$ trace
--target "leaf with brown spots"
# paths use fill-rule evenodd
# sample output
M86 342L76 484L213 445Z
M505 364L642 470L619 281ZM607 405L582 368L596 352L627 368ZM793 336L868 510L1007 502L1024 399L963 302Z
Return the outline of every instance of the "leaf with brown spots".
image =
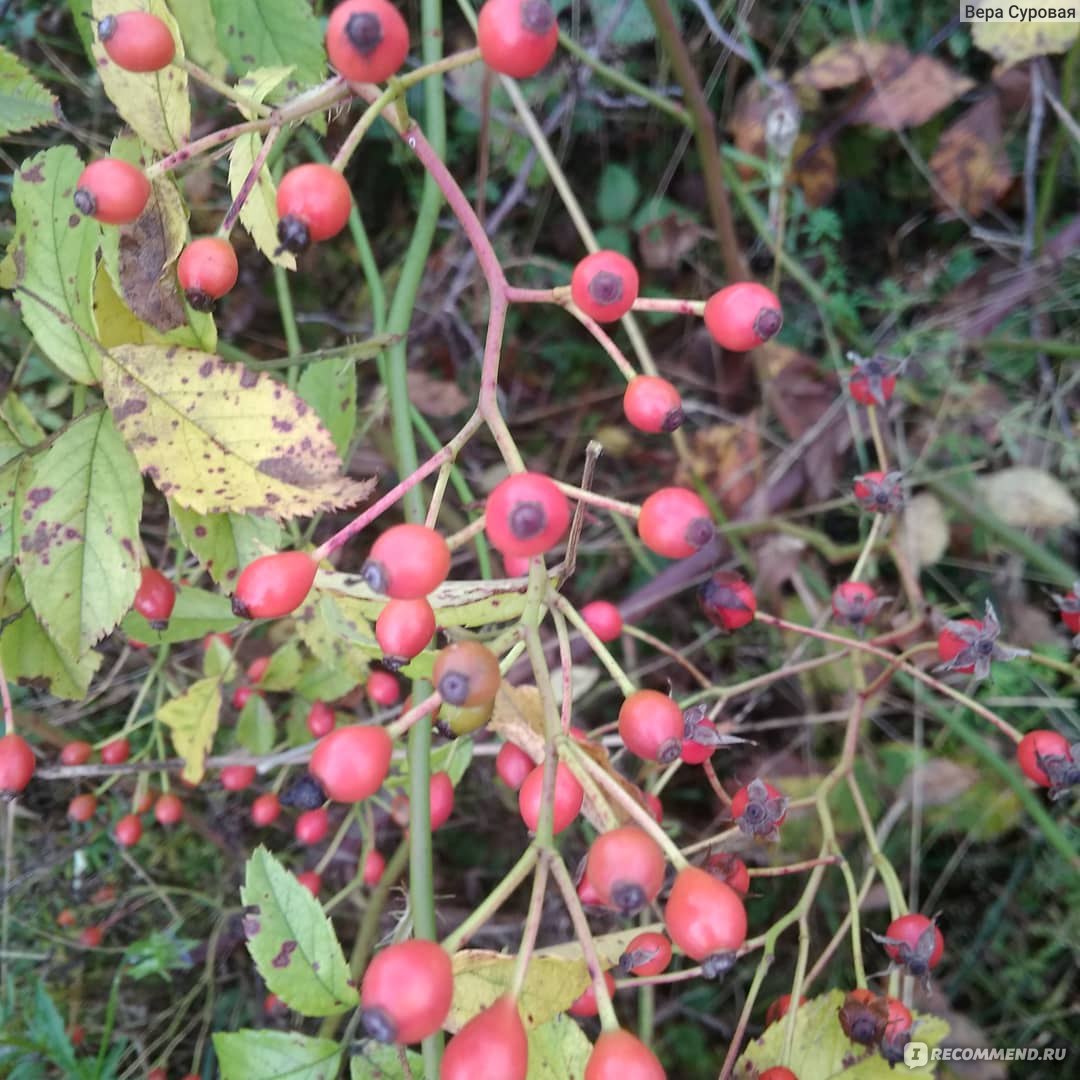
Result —
M196 785L205 774L205 759L211 748L218 727L222 701L221 678L212 677L199 680L190 685L183 694L170 700L157 710L157 720L169 729L174 747L178 755L184 758L185 764L181 775L183 780Z
M19 685L30 686L63 699L80 700L85 697L91 681L101 662L101 654L91 651L76 660L61 650L41 626L26 600L21 581L17 573L9 567L0 608L0 617L6 624L0 637L0 657L8 680Z
M175 503L199 514L250 513L282 520L353 505L367 497L375 481L354 481L345 476L331 437L308 404L272 377L191 349L150 346L122 346L111 351L103 366L103 389L119 429L133 451L143 472Z
M103 88L120 115L145 143L157 151L168 153L180 148L188 141L191 127L191 114L187 73L175 63L155 72L139 73L124 70L110 59L101 43L95 39L92 49ZM165 0L151 0L141 6L164 21L175 39L177 60L184 57L184 49L178 28ZM132 10L131 0L93 0L92 9L95 20Z
M357 990L350 982L349 969L331 923L312 894L261 845L252 854L247 863L241 898L244 904L258 909L258 930L247 937L247 947L268 988L292 1009L309 1017L337 1015L358 1004Z
M81 656L114 627L132 604L139 581L139 533L143 488L136 461L121 439L107 410L84 414L34 460L31 472L25 477L25 492L15 524L15 556L30 602L56 644L74 658Z
M991 94L967 110L942 133L929 164L939 186L935 191L938 203L948 210L959 208L976 218L987 210L1008 191L1012 183L1012 171L1003 138L1001 101L997 94Z
M100 355L92 343L95 333L92 309L92 295L96 253L101 226L75 211L72 198L83 165L72 146L58 146L26 160L15 175L11 198L15 211L15 230L2 271L5 285L15 289L23 320L45 357L66 376L80 383L96 383L100 377Z

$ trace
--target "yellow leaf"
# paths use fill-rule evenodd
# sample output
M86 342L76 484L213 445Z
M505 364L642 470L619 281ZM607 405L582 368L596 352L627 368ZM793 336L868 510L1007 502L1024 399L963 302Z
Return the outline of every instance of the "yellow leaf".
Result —
M1067 487L1053 475L1045 470L1017 465L977 479L976 483L980 494L994 514L1006 523L1014 527L1053 528L1075 524L1080 518L1080 506Z
M103 388L117 425L145 473L176 503L199 513L249 513L283 519L354 505L369 494L374 481L352 481L345 476L331 437L306 403L276 379L193 349L125 345L112 350L103 365Z
M185 764L181 775L183 780L198 784L205 772L205 759L211 748L218 726L222 700L220 677L203 678L192 684L183 695L168 702L157 711L157 719L170 729L173 744L178 755L184 758Z
M126 71L111 61L95 34L93 50L103 88L121 116L146 143L158 151L168 153L179 148L188 141L191 125L191 115L187 74L177 65L171 64L157 72L137 73ZM175 38L177 58L183 57L183 46L178 28L164 0L150 0L143 7L166 23ZM93 0L92 8L95 21L131 10L131 0Z
M528 1029L541 1025L567 1009L588 987L590 979L584 958L570 959L536 954L531 958L519 1001L524 1025ZM461 950L453 955L454 994L450 1012L444 1026L453 1032L509 990L517 957L484 950Z
M1066 52L1080 32L1080 22L1060 22L988 23L974 23L971 28L974 45L1004 64L1013 65L1033 57Z

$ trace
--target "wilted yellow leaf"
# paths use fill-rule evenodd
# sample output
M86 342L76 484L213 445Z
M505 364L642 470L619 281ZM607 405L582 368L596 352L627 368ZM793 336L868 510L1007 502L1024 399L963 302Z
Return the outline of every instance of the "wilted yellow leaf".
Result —
M899 543L912 565L913 572L918 573L921 568L933 565L943 557L949 546L950 532L944 509L937 497L927 491L912 497L904 508L900 522Z
M127 345L114 349L103 364L103 388L117 425L145 473L174 502L200 513L250 513L284 519L356 504L369 494L374 481L355 482L345 477L332 439L309 406L278 380L190 348Z
M972 38L975 45L1002 63L1013 65L1033 57L1066 52L1080 32L1080 22L1075 21L1069 22L1060 22L988 23L972 23Z
M199 783L205 772L205 759L211 748L218 726L222 700L220 677L203 678L192 684L182 695L167 702L157 711L157 719L169 729L175 750L185 761L181 776L186 782Z
M453 955L454 994L450 1012L444 1026L451 1031L455 1031L509 990L517 957L484 950L471 949L457 952ZM590 978L583 958L573 959L551 956L534 955L530 960L520 999L523 1022L528 1029L543 1024L568 1008L588 987Z
M850 86L864 79L875 77L898 70L910 59L910 54L902 46L873 41L851 39L834 43L818 53L792 77L793 84L810 86L819 91L833 90Z

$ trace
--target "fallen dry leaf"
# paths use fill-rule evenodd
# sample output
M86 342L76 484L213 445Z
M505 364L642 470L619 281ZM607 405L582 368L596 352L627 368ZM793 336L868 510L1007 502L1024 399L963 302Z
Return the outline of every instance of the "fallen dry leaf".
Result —
M960 797L976 783L979 777L978 770L948 760L935 758L928 760L906 776L902 786L902 794L909 800L913 799L917 782L923 806L938 806L945 805Z
M918 573L922 568L934 565L944 556L949 546L950 532L944 508L936 496L928 492L922 492L912 497L904 508L900 521L898 542L905 553L914 573Z
M719 500L726 516L734 516L754 493L760 480L760 439L756 413L750 413L742 424L726 424L716 425L694 432L690 439L689 453L690 459L689 467L681 463L676 476L676 483L692 487L692 474L702 478Z
M899 70L910 60L910 54L902 46L880 42L852 39L835 43L817 54L792 77L792 83L806 85L820 91L839 89L851 86L867 78L882 77Z
M928 121L975 85L974 81L961 75L948 65L929 56L919 55L892 77L875 79L872 93L856 111L854 122L865 123L888 130L899 130L909 127L916 127Z
M1080 507L1067 488L1050 473L1033 467L1018 466L977 478L976 485L979 493L993 513L1007 524L1018 527L1053 528L1073 524L1080 520Z
M1004 143L1001 119L1001 102L997 94L991 94L967 110L943 132L929 163L939 187L935 192L936 200L946 209L954 209L958 206L973 217L979 216L1007 192L1012 184L1012 172Z
M793 166L789 176L790 180L802 190L807 204L814 208L826 205L835 193L838 185L838 165L836 155L831 145L826 143L815 148L812 153L806 153L816 140L810 133L802 133L796 140L792 155Z
M776 377L775 367L784 354L771 350L765 353L771 376L765 386L769 404L789 438L796 442L817 426L839 399L835 376L823 370L820 364L807 355L796 352L779 370L783 372L782 377ZM803 447L800 455L805 467L804 471L814 497L822 499L832 497L836 493L841 461L851 441L851 430L840 414L836 423L822 423Z
M409 370L407 376L409 396L410 400L423 415L439 418L453 417L462 411L469 405L469 400L455 382L440 379L421 370Z
M669 270L676 268L696 246L699 240L706 232L697 222L683 214L673 212L644 224L638 232L638 249L643 263L648 269Z
M1060 22L992 23L972 23L972 38L975 46L1004 64L1013 65L1033 57L1066 52L1080 32L1080 22Z

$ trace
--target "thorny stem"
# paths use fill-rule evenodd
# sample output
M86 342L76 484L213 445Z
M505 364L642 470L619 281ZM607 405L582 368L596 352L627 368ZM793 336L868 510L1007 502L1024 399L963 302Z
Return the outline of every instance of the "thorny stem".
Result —
M218 230L218 235L227 239L246 202L257 183L267 159L282 129L275 126L267 135L251 167Z

